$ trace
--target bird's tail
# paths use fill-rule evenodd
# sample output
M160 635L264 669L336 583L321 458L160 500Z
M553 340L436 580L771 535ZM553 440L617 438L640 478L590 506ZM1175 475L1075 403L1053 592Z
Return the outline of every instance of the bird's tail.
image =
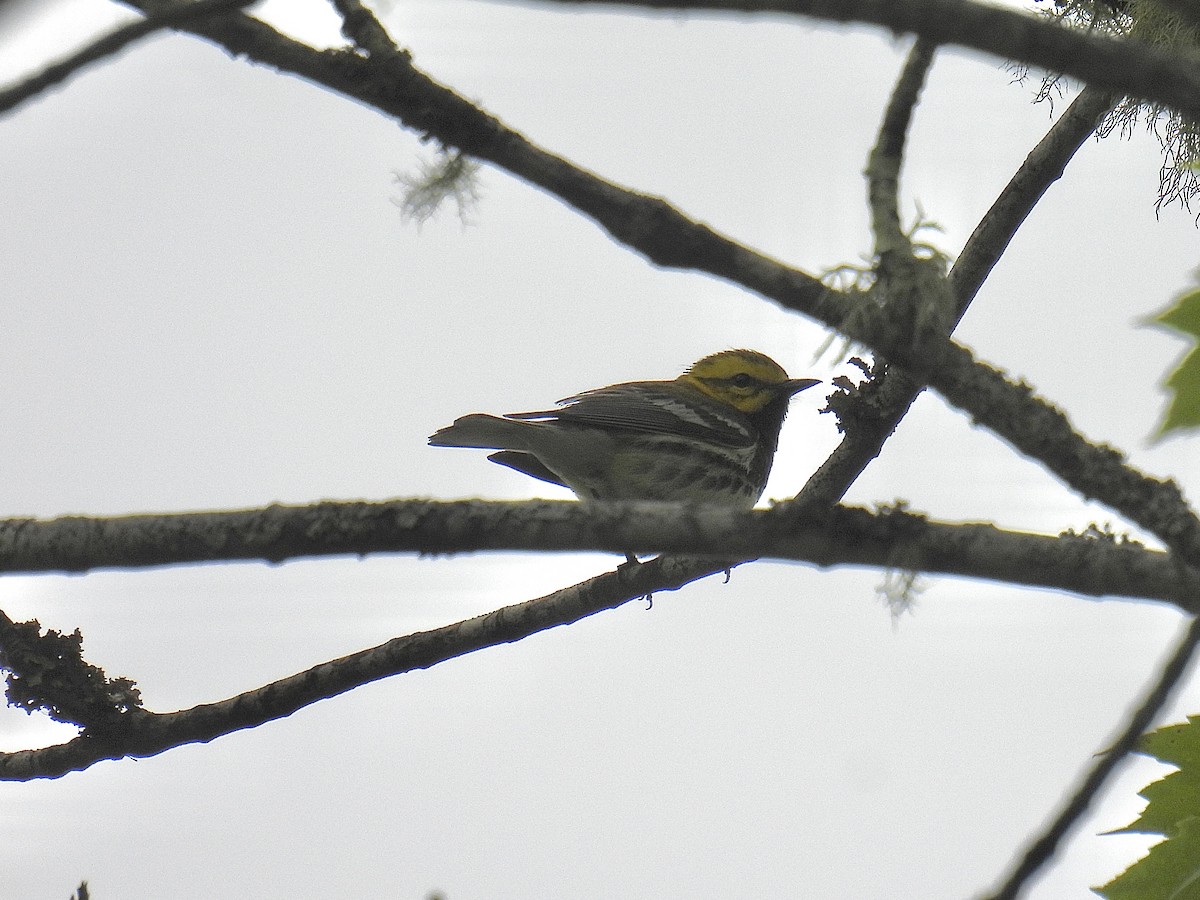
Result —
M533 426L529 423L483 414L472 414L455 419L454 423L435 432L429 439L429 445L444 447L462 447L507 450L523 450L527 448L526 433Z

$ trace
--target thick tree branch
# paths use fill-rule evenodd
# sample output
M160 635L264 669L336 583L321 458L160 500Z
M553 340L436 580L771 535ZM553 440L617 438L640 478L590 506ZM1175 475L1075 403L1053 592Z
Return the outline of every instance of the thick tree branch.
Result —
M859 22L881 26L897 34L914 34L938 44L953 44L1069 76L1114 93L1157 103L1200 119L1200 64L1133 39L1115 38L1062 25L1048 18L968 0L539 0L547 5L626 7L674 12L728 13L800 16L838 22Z
M50 520L0 520L0 573L69 572L202 562L250 560L273 562L316 556L401 552L432 555L489 550L527 550L674 553L722 559L761 557L807 562L824 567L848 565L909 569L1063 590L1089 596L1127 596L1176 602L1181 595L1200 594L1200 574L1181 569L1167 555L1123 539L1098 535L1054 537L1002 530L989 525L938 522L894 508L878 512L845 507L803 516L791 505L747 512L726 507L648 503L584 504L560 501L515 502L399 500L382 503L320 503L307 506L272 506L254 510L104 518L66 517Z

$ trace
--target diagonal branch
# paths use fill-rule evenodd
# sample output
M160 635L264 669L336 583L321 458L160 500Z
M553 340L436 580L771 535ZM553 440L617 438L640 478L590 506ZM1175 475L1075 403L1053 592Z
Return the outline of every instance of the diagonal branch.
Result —
M1137 743L1187 672L1200 642L1200 617L1193 617L1185 634L1172 655L1163 666L1156 682L1139 706L1133 711L1115 744L1101 755L1046 829L1029 847L1000 888L989 900L1015 900L1029 881L1054 855L1069 830L1086 812L1092 801L1121 761L1136 748Z
M973 231L948 276L957 301L956 316L961 318L1015 234L1052 183L1060 178L1068 162L1091 134L1107 108L1108 96L1089 87L1080 94L1031 152ZM924 386L895 368L876 377L869 402L856 404L853 424L838 447L810 479L809 487L821 486L820 493L826 504L836 502L882 448Z
M1062 176L1067 162L1096 129L1116 100L1114 95L1098 88L1086 87L1072 102L1047 134L1032 151L968 238L949 276L959 302L960 316L965 309L965 302L975 295L1008 246L1014 235L1052 184Z
M249 5L256 0L197 0L187 5L180 5L128 24L82 48L66 59L49 66L41 72L20 83L0 91L0 113L6 112L62 82L86 66L118 53L131 44L158 31L177 27L202 18L233 12Z
M425 668L478 649L518 640L545 629L567 624L628 602L630 581L636 588L638 569L630 579L622 573L612 573L538 599L508 606L478 617L433 630L400 637L219 702L170 713L154 713L139 709L126 716L121 728L86 733L66 743L42 749L0 753L0 781L23 781L38 778L54 778L87 768L97 762L127 757L146 758L188 743L207 742L221 736L283 718L311 704L383 678Z

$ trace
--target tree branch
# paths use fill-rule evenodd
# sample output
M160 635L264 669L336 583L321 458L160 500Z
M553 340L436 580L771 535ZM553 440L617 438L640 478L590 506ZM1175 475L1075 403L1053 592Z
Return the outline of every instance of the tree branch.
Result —
M965 302L974 297L1020 227L1052 184L1062 176L1067 162L1092 134L1116 99L1114 95L1101 89L1088 86L1077 96L1026 159L971 234L950 273L949 278L959 301L960 316L965 309Z
M0 754L0 781L58 777L107 759L152 756L185 743L204 742L292 714L305 706L380 679L431 666L485 647L513 642L543 630L573 622L653 592L677 589L697 577L697 570L712 562L665 556L640 566L623 568L551 594L444 627L398 638L222 701L172 713L154 713L138 708L123 716L120 727L95 729L60 746ZM994 564L1047 572L1050 579L1076 580L1074 589L1087 590L1091 580L1104 592L1121 579L1141 592L1156 584L1180 605L1193 602L1200 581L1194 573L1182 573L1164 554L1147 551L1134 544L1101 537L1051 538L1005 533L986 525L941 526L895 510L875 517L862 510L840 510L831 516L825 543L831 549L852 546L860 538L868 545L890 530L909 535L890 564L904 566L924 552L936 564L955 555L950 545L921 547L925 536L940 542L940 535L958 531L954 545ZM544 504L555 517L562 512L587 512L581 503ZM771 519L773 512L737 513L718 507L713 510L751 521ZM675 514L658 521L652 517L635 528L649 531L679 520ZM470 503L454 506L496 508L526 505ZM621 505L642 515L654 504ZM497 529L490 523L480 529L492 543Z
M1137 743L1187 672L1200 640L1200 618L1193 617L1187 630L1171 657L1164 665L1156 682L1143 701L1130 715L1120 736L1112 747L1100 755L1093 767L1064 804L1061 810L1020 859L1000 889L992 895L991 900L1015 900L1029 880L1052 858L1071 827L1087 810L1109 777L1124 758L1136 748Z
M381 503L324 502L306 506L273 506L251 510L106 518L66 517L50 520L0 520L0 573L84 572L104 568L132 568L202 562L257 560L276 563L295 558L401 552L434 555L491 550L526 550L673 553L708 557L711 570L716 560L761 557L807 562L823 567L850 565L908 569L1062 590L1090 596L1126 596L1175 602L1186 594L1200 594L1200 574L1180 568L1167 555L1122 538L1094 533L1055 537L1003 530L983 524L937 522L896 508L875 512L847 506L805 515L789 503L767 510L743 511L726 507L661 503L514 502L400 500Z
M97 762L128 757L145 758L188 743L202 742L288 716L308 705L383 678L425 668L484 647L513 642L548 628L567 624L628 602L629 584L638 582L636 568L630 578L623 573L611 573L537 599L508 606L478 617L433 630L405 636L318 666L228 699L172 713L153 713L140 709L130 712L120 729L83 734L66 743L42 749L0 753L0 781L23 781L38 778L54 778L87 768Z
M914 34L940 45L953 44L1060 73L1115 93L1155 102L1200 119L1200 64L1130 38L1115 38L1062 25L1044 17L967 0L539 0L546 5L626 7L676 12L728 13L797 16L839 22L859 22L881 26L897 34Z
M84 47L66 59L49 66L41 72L16 85L0 91L0 113L6 112L62 82L84 67L117 53L134 42L158 31L179 26L200 19L234 11L249 5L256 0L197 0L193 3L172 7L154 15L126 25Z
M358 0L331 0L334 6L343 19L342 33L358 47L370 54L389 55L399 52L397 46L373 12Z
M887 106L876 142L869 155L865 174L868 180L868 200L877 257L896 252L911 259L911 243L901 227L898 195L900 174L907 131L935 51L935 45L919 38L912 48Z
M1089 87L1080 94L1027 157L974 230L948 275L955 297L957 318L961 319L1013 236L1051 185L1062 176L1067 164L1093 131L1107 107L1108 95ZM868 388L859 387L859 393L870 393L845 411L838 409L839 416L854 422L839 446L809 480L810 496L821 498L816 508L837 502L879 451L925 386L899 370L893 369L878 374Z

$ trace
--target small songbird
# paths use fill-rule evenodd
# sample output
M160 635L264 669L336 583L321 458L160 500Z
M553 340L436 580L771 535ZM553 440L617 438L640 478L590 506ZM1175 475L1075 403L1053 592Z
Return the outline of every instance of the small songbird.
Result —
M478 413L464 416L430 436L430 445L499 450L487 458L541 480L569 488L582 500L644 500L710 502L752 507L764 491L790 398L820 381L789 378L784 369L766 355L752 350L728 350L702 358L674 380L632 382L600 387L560 401L560 409L495 416Z

